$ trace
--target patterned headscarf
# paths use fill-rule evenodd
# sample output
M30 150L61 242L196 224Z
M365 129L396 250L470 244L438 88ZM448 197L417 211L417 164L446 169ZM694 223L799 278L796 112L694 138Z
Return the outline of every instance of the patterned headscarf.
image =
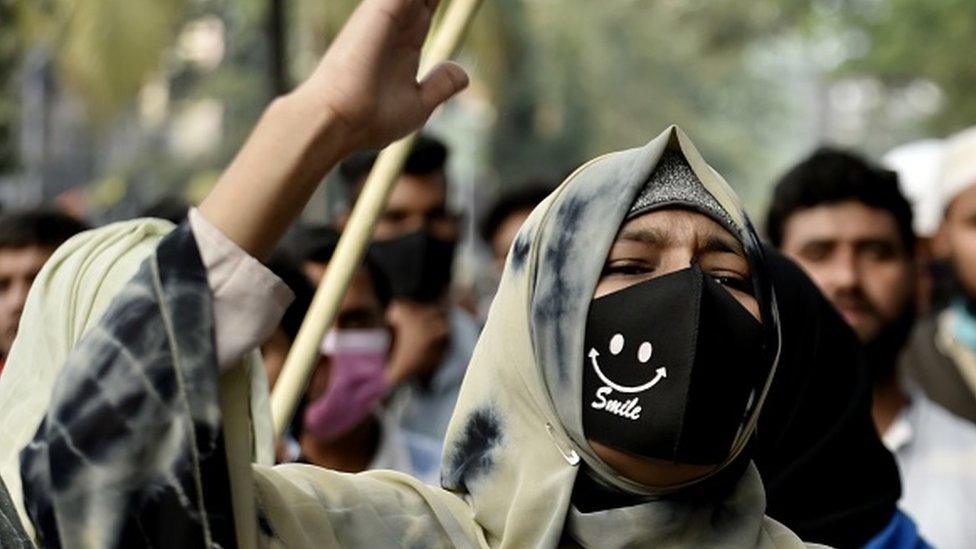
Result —
M442 478L447 488L469 493L476 509L485 490L512 494L515 502L498 502L499 506L518 505L522 499L540 497L521 482L536 482L554 492L541 498L566 511L571 483L538 482L556 477L555 470L574 477L580 459L604 482L628 493L663 497L681 487L665 490L641 485L615 472L592 451L583 434L581 416L583 348L586 315L607 254L623 221L635 212L664 204L702 209L730 225L747 251L762 312L770 358L766 375L755 389L754 404L725 464L732 463L748 442L773 371L778 340L778 320L764 271L759 241L727 183L706 164L683 131L672 126L645 147L603 156L582 167L533 212L514 243L499 290L471 364L448 435ZM659 170L662 158L673 166L684 166L693 177L671 178L675 170ZM496 525L501 536L508 536L502 523ZM667 506L665 498L647 505ZM695 191L689 191L689 183L697 184ZM761 519L762 508L754 510Z
M468 369L447 435L441 479L444 490L423 485L405 475L381 471L349 476L309 467L287 466L256 469L259 513L276 543L288 546L329 539L342 546L398 544L405 546L551 547L567 544L589 546L795 547L804 545L787 528L764 516L765 498L758 472L751 464L736 470L753 432L776 362L779 323L757 238L727 184L703 160L687 137L673 126L644 147L602 156L580 168L534 210L514 241L497 294ZM616 472L593 452L583 434L581 414L585 320L604 261L619 229L665 152L686 162L716 214L727 219L748 254L762 315L770 361L755 388L755 399L722 470L733 473L730 489L683 497L700 484L663 488L641 485ZM570 495L584 464L589 475L624 493L643 496L637 504L584 513L574 506ZM690 201L675 202L675 207L695 207Z

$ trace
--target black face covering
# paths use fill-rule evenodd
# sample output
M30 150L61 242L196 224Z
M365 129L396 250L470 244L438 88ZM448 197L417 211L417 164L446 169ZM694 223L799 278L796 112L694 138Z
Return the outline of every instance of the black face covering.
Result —
M430 302L440 298L449 285L456 242L442 239L432 236L422 229L389 240L375 241L369 247L369 256L389 279L393 297L410 299L415 301Z
M725 459L742 424L764 362L762 325L716 281L696 266L640 283L595 300L591 304L586 325L583 384L583 427L587 438L638 455L677 463L707 465L719 464Z
M896 461L880 440L871 417L872 386L856 335L802 269L773 249L765 249L766 272L775 291L781 320L781 343L778 367L759 418L751 454L762 478L767 498L767 515L789 527L803 540L835 547L862 547L890 523L901 493Z

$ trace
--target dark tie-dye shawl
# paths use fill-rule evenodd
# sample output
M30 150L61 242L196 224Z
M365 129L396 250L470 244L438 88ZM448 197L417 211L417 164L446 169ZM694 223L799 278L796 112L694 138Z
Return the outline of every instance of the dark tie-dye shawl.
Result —
M212 307L206 274L191 233L185 225L167 236L116 298L99 323L89 331L72 352L57 381L48 410L34 439L21 454L24 500L41 546L123 547L236 547L229 485L217 393L218 377L214 352Z
M5 483L0 477L0 547L8 549L25 549L34 547L29 536L20 523L20 520Z

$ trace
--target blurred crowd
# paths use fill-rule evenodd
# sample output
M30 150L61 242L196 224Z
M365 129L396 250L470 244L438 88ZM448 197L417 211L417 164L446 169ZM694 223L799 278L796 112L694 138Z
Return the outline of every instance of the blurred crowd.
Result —
M903 485L900 507L915 520L922 536L937 547L964 548L976 543L976 325L976 127L946 139L913 143L897 148L876 163L851 150L821 148L792 166L776 183L765 220L767 242L800 265L857 335L873 384L872 416L878 433L897 461ZM490 304L470 299L471 290L452 284L452 268L465 220L449 206L448 147L426 135L416 143L380 217L364 261L353 278L334 323L321 342L317 366L289 430L277 448L277 461L310 463L349 473L383 468L404 471L428 483L438 484L444 439L465 373ZM56 210L5 211L0 218L0 376L33 281L58 246L89 226ZM296 296L260 352L272 388L336 248L349 212L344 212L333 225L302 223L292 229L267 264ZM478 223L480 239L491 254L491 279L499 280L520 226L555 187L555 182L531 181L499 197ZM341 164L338 174L352 205L377 157L376 153L358 153ZM182 222L189 206L176 201L158 205L145 215Z

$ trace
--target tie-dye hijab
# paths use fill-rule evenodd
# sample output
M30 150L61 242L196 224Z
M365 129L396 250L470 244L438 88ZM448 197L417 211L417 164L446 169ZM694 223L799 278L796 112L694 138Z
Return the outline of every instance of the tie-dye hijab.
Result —
M556 544L564 534L578 542L613 545L647 541L683 545L751 546L769 541L762 532L772 523L762 517L765 504L759 477L750 465L724 501L681 501L681 488L665 490L640 485L617 473L597 457L584 438L581 418L583 343L587 313L608 252L623 221L666 150L680 153L735 227L751 263L769 351L768 373L757 387L752 410L725 463L730 464L750 439L773 369L778 342L778 317L765 274L758 240L726 182L706 164L683 131L673 126L644 147L602 156L579 169L530 216L513 245L502 281L467 375L448 435L442 478L445 488L465 494L490 542ZM601 482L626 493L650 496L650 501L634 506L591 513L579 513L571 504L572 487L582 465ZM799 541L786 534L778 542ZM674 200L676 207L689 207Z
M581 422L581 371L586 314L607 253L625 216L666 149L681 152L704 187L733 222L751 262L770 355L768 374L755 388L754 404L726 461L741 463L773 372L778 342L776 307L767 287L756 237L724 181L703 160L680 129L670 128L645 147L603 156L582 167L535 210L517 238L484 331L473 356L448 433L441 487L428 486L404 474L385 471L349 475L306 465L252 466L252 476L235 474L237 468L210 451L206 471L184 451L167 463L173 452L138 438L159 422L159 417L126 416L127 452L101 456L101 465L74 458L68 489L34 490L34 508L49 509L47 526L65 546L88 546L85 539L116 539L102 516L127 525L135 511L105 499L118 479L141 505L139 521L165 520L151 515L161 478L171 478L174 470L197 483L196 497L182 506L202 525L226 524L232 515L236 544L251 547L571 547L795 547L803 545L789 530L764 516L765 496L755 467L725 468L734 473L727 490L689 497L690 486L663 491L628 481L596 457L583 436ZM166 383L175 373L213 388L216 374L206 339L169 337L166 352L182 358L177 369L148 360L156 355L130 356L125 364L84 362L85 356L105 357L97 340L88 341L86 354L72 353L66 372L85 373L137 396L152 389L128 363L153 365L154 383ZM133 292L148 284L138 276L119 292L111 308L119 312L152 298L155 309L193 305L192 327L209 327L205 277L178 269L182 256L196 257L194 241L179 232L163 241L143 271L173 274L181 284L179 291ZM572 502L573 487L582 471L619 492L641 496L641 503L582 513ZM214 410L214 392L168 382L190 409ZM225 426L248 412L221 395L217 420L224 424L227 450L242 447ZM60 433L40 430L22 471L35 471L29 456L52 449ZM189 531L170 531L169 545L214 545L214 536L201 537ZM108 315L98 324L113 333L127 330L119 315ZM127 456L138 447L144 468L133 474ZM43 473L29 476L35 488L54 485ZM56 393L49 410L77 403ZM176 420L199 425L194 416L180 417L179 407L168 407ZM83 515L69 512L73 501L90 501ZM147 324L158 323L151 308L142 307ZM233 495L233 512L227 508L227 492ZM86 538L69 535L76 530L92 534ZM79 422L65 421L65 430Z
M663 490L637 484L615 472L595 455L583 436L581 421L583 346L586 317L606 256L625 217L666 149L679 152L733 224L748 253L761 306L769 353L767 373L755 388L757 397L725 464L741 463L774 368L778 339L778 322L757 239L727 185L702 159L683 132L673 126L645 147L602 156L579 169L532 213L513 245L499 289L467 373L446 441L441 489L422 485L405 476L386 472L340 475L309 467L287 466L257 469L258 507L265 533L285 547L327 541L346 547L397 544L408 546L554 547L559 546L618 547L792 547L804 544L786 528L764 516L765 496L755 467L729 468L735 475L723 491L698 492L687 498L692 486ZM639 503L582 513L573 503L573 488L581 474L591 475L618 492L640 496Z

